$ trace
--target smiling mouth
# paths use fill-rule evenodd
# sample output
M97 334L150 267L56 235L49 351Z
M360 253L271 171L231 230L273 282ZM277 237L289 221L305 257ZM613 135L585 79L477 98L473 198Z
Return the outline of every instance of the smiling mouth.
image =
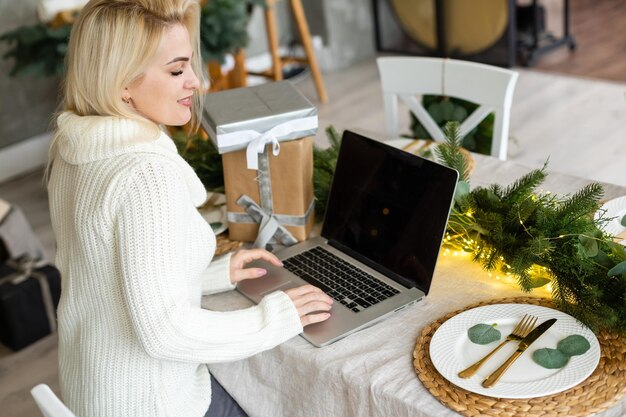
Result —
M192 103L192 97L194 96L190 96L179 100L176 101L180 104L187 107L191 107Z

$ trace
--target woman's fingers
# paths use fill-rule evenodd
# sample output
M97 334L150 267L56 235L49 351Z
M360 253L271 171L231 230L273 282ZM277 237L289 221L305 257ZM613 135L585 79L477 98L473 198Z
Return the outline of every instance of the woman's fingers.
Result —
M267 270L262 268L246 268L244 269L236 269L232 272L231 279L232 282L239 282L243 280L250 279L258 278L263 276L267 274Z
M320 291L309 292L304 294L299 295L293 298L294 304L297 308L303 307L309 309L319 307L319 303L322 303L326 305L332 305L332 299L325 294Z
M328 312L332 307L333 299L324 293L318 288L311 285L304 285L304 286L288 289L285 292L292 300L299 314L303 327L309 324L320 322L327 319L331 316Z
M286 293L291 294L298 296L304 295L313 292L323 293L323 291L317 287L314 286L309 284L308 284L297 287L291 288L287 290L285 290Z
M265 275L268 272L262 268L245 268L246 265L255 260L262 259L276 266L282 266L282 262L273 254L263 249L241 249L232 255L230 262L230 276L231 282L236 283L246 279L258 278Z
M278 266L282 266L282 262L273 254L263 249L258 248L256 249L242 249L237 252L233 255L234 260L238 265L241 268L247 264L255 260L262 259L274 265Z
M311 314L303 316L303 318L301 315L301 322L303 327L305 327L310 324L321 322L326 320L330 317L330 313L319 313L317 314Z

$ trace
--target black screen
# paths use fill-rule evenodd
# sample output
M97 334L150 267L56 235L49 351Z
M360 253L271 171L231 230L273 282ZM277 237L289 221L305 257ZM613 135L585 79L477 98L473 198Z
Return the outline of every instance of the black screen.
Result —
M458 176L456 171L436 163L345 130L343 137L328 203L322 234L330 243L362 262L408 287L416 287L428 293L446 225Z

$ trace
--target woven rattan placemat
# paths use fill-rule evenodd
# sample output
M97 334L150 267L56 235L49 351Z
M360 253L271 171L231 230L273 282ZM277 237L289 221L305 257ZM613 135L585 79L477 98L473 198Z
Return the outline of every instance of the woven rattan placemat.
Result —
M418 338L414 352L414 367L418 377L426 388L444 405L465 416L478 417L496 416L501 417L564 417L587 416L604 411L619 401L626 393L626 341L623 337L602 331L597 336L601 349L601 357L597 368L586 380L574 387L558 394L531 399L520 400L491 398L467 391L452 384L439 374L432 363L429 354L429 347L433 334L446 320L464 311L480 306L507 303L519 303L532 304L554 308L553 303L547 299L522 297L495 300L471 305L461 310L450 313L425 327Z

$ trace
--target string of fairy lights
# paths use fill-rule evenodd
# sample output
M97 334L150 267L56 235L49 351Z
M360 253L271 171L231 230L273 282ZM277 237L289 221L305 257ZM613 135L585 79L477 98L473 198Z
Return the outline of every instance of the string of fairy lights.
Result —
M443 242L443 256L460 257L465 257L472 256L473 260L479 261L487 258L483 251L481 251L481 245L479 241L471 236L480 228L471 209L462 212L455 208L453 208ZM487 271L487 275L491 278L509 283L517 283L516 274L511 271L512 267L508 264L503 256L499 256L498 265L495 269L500 272ZM544 278L548 281L552 278L550 268L535 264L527 270L528 276L538 278ZM549 192L546 192L540 196L532 193L529 197L534 203L540 198L544 203L555 207L559 202L555 196ZM518 212L519 223L527 234L531 237L533 236ZM547 240L560 239L571 235L561 235L557 237L543 238ZM552 288L551 282L547 282L545 289L551 292Z

